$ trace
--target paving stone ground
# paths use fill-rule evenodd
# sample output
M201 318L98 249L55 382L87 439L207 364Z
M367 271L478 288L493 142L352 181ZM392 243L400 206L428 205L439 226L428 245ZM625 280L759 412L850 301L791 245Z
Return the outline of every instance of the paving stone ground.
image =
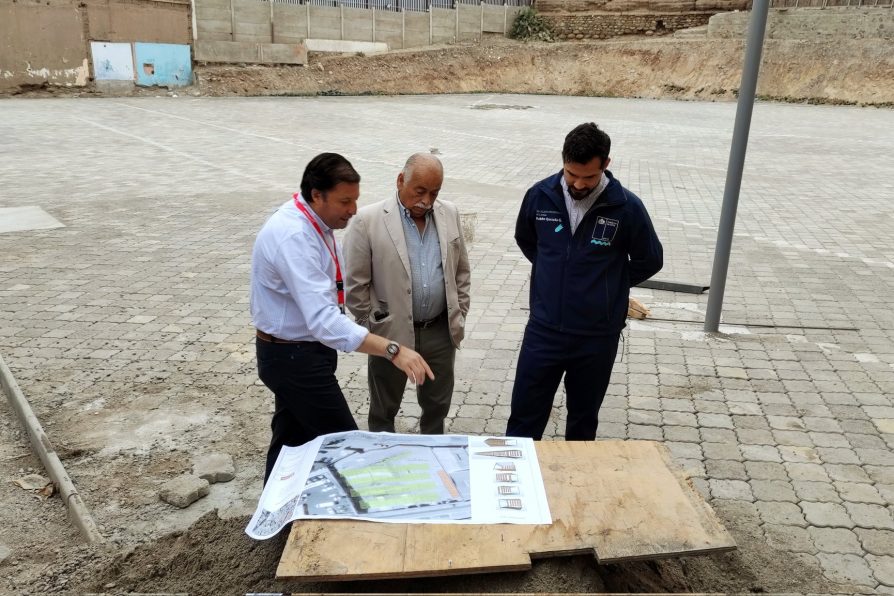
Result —
M24 390L105 532L160 531L223 504L251 509L257 497L273 399L256 381L247 291L251 244L265 217L297 188L303 166L318 151L343 152L362 173L362 204L390 196L401 162L412 152L436 150L444 161L447 177L442 195L478 216L472 257L473 297L448 430L455 433L501 433L505 428L517 352L527 316L528 265L512 241L513 224L525 187L560 168L561 139L577 123L596 120L612 135L614 175L645 200L666 249L662 280L708 285L735 108L733 104L526 96L440 96L422 97L211 99L192 98L5 100L0 105L0 208L39 207L66 227L0 233L0 351ZM599 437L662 440L711 502L751 510L768 542L820 566L827 578L891 593L894 578L894 161L894 111L759 103L755 110L726 294L722 335L701 332L707 296L635 289L655 318L630 324L602 412ZM156 498L159 484L189 470L194 455L228 451L236 460L236 481L212 486L210 495L177 515ZM364 356L350 355L340 359L339 374L361 426L368 408ZM409 392L398 422L401 430L416 431L419 411ZM564 429L564 399L560 391L547 434L560 439Z

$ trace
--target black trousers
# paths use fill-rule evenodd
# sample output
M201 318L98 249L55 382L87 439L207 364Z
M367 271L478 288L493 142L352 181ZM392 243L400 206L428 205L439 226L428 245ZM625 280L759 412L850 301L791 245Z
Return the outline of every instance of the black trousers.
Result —
M567 418L565 433L565 440L595 440L598 421L598 413L606 392L617 351L620 333L607 336L587 336L563 334L529 320L525 331L518 361L506 435L541 439L549 419L555 395L563 374L566 394Z
M275 409L271 423L272 437L267 456L264 480L265 485L283 445L294 446L303 444L323 434L354 430L358 428L335 375L337 364L337 351L316 342L293 344L272 343L257 339L256 344L259 378L275 394Z

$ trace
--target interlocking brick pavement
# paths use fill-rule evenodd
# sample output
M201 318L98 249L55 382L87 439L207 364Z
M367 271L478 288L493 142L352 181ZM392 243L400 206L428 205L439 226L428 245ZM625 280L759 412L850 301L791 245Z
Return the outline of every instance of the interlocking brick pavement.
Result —
M598 121L612 136L615 175L645 200L667 251L663 280L708 284L734 114L734 104L527 96L437 96L425 97L192 99L188 98L4 100L0 109L0 207L40 207L66 227L0 234L0 348L106 533L144 531L147 512L171 527L185 522L153 499L159 483L183 471L170 466L200 452L227 451L236 458L237 478L186 510L195 516L223 504L250 509L257 497L272 400L256 379L247 297L250 245L268 213L297 188L302 168L311 156L325 150L347 154L362 174L362 203L390 196L398 169L409 153L437 148L448 174L442 195L478 217L472 260L473 298L447 430L459 433L501 433L507 417L517 351L527 314L528 264L513 244L513 223L526 186L558 169L562 136L580 121ZM654 319L631 323L605 402L599 437L661 440L718 510L758 526L769 544L820 566L827 578L891 593L894 550L894 243L894 136L894 112L874 109L758 103L755 110L726 294L723 334L706 336L700 328L708 296L636 289ZM339 377L361 426L368 408L364 356L350 355L340 358ZM416 431L420 412L409 391L398 422L399 430ZM564 396L560 390L546 435L561 438L564 426ZM527 110L473 109L479 103L533 106Z

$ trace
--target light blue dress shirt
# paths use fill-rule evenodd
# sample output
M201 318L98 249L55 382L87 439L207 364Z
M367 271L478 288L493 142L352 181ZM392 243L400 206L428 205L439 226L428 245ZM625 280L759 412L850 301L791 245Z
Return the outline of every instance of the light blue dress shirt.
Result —
M355 323L339 309L335 282L337 270L329 249L334 248L343 267L344 259L332 231L308 205L308 211L315 219L323 232L327 244L307 218L290 199L271 215L257 236L252 256L250 307L253 323L257 329L281 339L293 341L317 341L331 348L346 352L356 351L370 331Z
M413 321L427 321L436 317L446 310L446 293L440 245L432 210L425 217L425 226L421 234L410 212L397 199L402 218L411 270Z

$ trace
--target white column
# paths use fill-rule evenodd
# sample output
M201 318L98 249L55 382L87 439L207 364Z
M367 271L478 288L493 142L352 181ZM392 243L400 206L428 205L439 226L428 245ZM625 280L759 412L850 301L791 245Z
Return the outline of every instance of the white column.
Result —
M192 29L193 43L197 40L198 36L197 25L197 18L196 11L195 0L191 0L191 19Z
M236 37L235 30L235 13L234 0L230 0L230 5L231 27L231 41L235 41Z

